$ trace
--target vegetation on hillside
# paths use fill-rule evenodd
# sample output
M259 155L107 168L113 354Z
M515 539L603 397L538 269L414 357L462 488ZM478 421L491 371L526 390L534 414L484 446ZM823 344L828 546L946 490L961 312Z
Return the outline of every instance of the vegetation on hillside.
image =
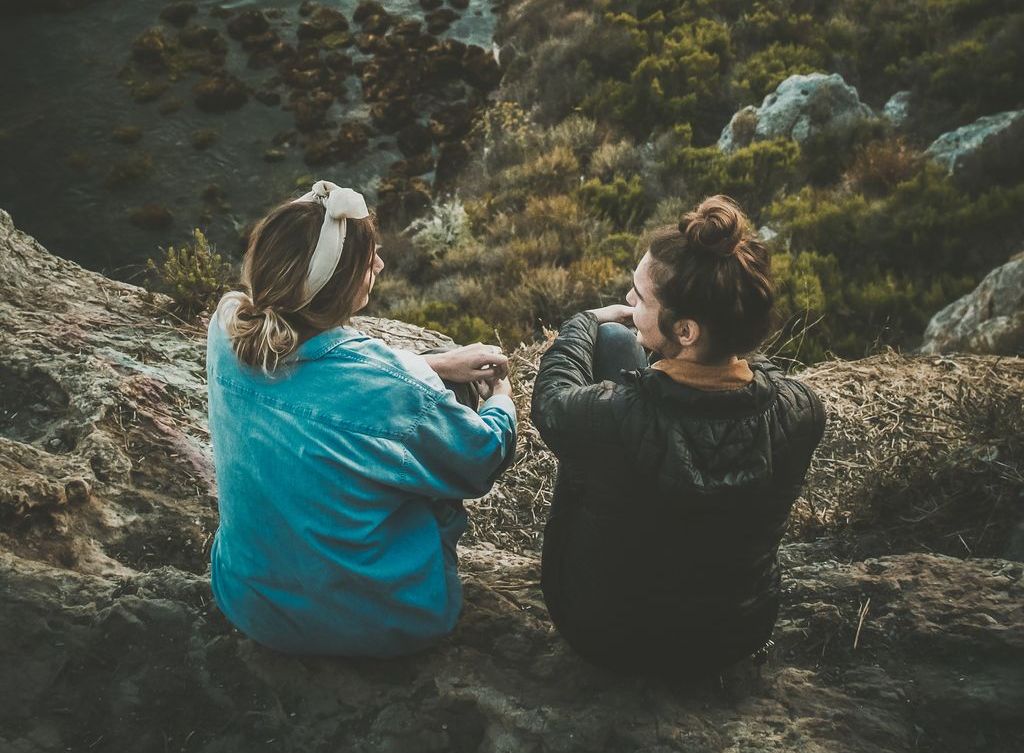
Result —
M778 329L770 348L779 355L810 364L830 353L857 358L885 345L912 346L934 312L969 289L1018 244L1024 229L1024 165L1010 165L990 184L963 186L921 156L934 136L985 115L1024 106L1024 9L1009 0L773 0L751 3L728 0L523 0L509 5L499 38L515 55L495 100L470 137L476 156L463 176L458 193L405 233L385 239L388 274L379 281L375 312L446 331L459 340L481 339L516 344L581 308L621 299L647 229L678 221L679 215L709 193L734 195L758 226L771 226L779 303ZM837 71L876 110L897 90L911 90L910 120L898 131L882 119L798 144L789 140L761 141L726 155L713 146L735 110L759 101L790 74Z

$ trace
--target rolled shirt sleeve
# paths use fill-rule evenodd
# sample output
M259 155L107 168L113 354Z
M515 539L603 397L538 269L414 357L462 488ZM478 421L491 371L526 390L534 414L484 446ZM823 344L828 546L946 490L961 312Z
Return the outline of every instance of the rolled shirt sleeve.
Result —
M478 413L458 402L452 392L445 390L426 402L421 415L404 441L401 485L410 491L440 499L463 499L480 497L489 491L497 477L513 461L516 441L516 408L508 396L495 396L485 401Z

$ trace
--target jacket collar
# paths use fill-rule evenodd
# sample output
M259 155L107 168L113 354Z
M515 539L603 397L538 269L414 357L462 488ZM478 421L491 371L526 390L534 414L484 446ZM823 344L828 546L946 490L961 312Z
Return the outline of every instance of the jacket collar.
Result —
M705 418L738 418L765 412L777 399L777 389L771 378L761 364L752 362L749 366L754 378L744 387L721 391L708 391L675 381L670 375L661 370L650 367L639 371L628 372L631 381L645 394L657 401L669 405L690 415Z
M739 359L725 366L715 366L676 359L663 358L652 365L653 369L666 372L674 381L707 391L727 391L744 387L753 380L753 374L746 360Z

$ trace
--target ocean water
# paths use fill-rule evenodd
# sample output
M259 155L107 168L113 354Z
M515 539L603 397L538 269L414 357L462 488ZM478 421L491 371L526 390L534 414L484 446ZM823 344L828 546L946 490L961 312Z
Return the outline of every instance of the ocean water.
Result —
M177 28L159 21L162 0L100 0L70 13L0 18L0 207L11 213L17 226L37 238L49 251L122 280L141 282L146 258L158 256L162 248L188 240L193 227L200 226L225 256L239 258L241 230L270 206L293 194L313 179L323 177L364 191L372 203L378 179L396 157L392 137L376 137L357 161L312 168L303 163L301 147L292 146L281 162L267 163L262 157L274 134L295 128L291 112L253 100L234 112L212 114L199 111L192 102L191 88L200 76L186 73L157 101L139 105L117 75L130 60L132 41L145 29L162 24L172 37ZM285 40L294 44L299 2L278 3L254 1L219 3L200 0L192 22L221 30L229 44L226 69L254 87L277 73L273 69L247 70L247 54L224 31L226 21L209 15L214 7L280 9L283 17L271 22ZM488 0L474 0L443 36L490 48L495 16ZM133 226L128 217L137 207L153 202L166 206L175 218L167 229L148 230ZM117 163L151 158L152 174L130 185L110 188L104 184ZM357 77L348 82L349 102L334 105L329 116L337 121L367 118ZM199 220L205 206L202 192L213 183L222 189L227 207L207 222ZM383 5L393 14L422 20L424 13L417 0L384 0ZM142 139L132 146L114 142L113 130L126 125L142 129ZM203 151L192 147L192 134L199 129L216 129L219 138ZM159 104L176 97L185 103L178 111L163 116ZM349 19L358 0L323 1L342 10ZM357 60L361 56L354 47L345 50Z

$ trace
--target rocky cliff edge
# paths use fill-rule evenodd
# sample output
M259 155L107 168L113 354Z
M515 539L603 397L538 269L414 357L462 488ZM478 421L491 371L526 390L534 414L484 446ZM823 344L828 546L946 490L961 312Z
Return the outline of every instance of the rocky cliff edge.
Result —
M571 652L549 625L539 591L539 539L554 464L527 423L522 428L521 460L493 493L469 504L475 524L461 553L467 604L456 632L435 649L401 661L290 658L265 650L233 630L213 604L205 571L218 512L205 421L204 332L166 314L166 300L52 256L0 211L0 748L19 753L62 751L724 751L1020 751L1024 737L1024 578L1019 531L1024 485L1020 460L1024 365L1021 358L882 355L856 362L828 362L803 373L827 402L830 425L782 552L787 578L775 656L759 677L729 677L688 688L617 676L590 667ZM362 318L357 325L394 343L425 347L442 341L438 335L394 322ZM518 401L525 406L539 347L517 351Z

